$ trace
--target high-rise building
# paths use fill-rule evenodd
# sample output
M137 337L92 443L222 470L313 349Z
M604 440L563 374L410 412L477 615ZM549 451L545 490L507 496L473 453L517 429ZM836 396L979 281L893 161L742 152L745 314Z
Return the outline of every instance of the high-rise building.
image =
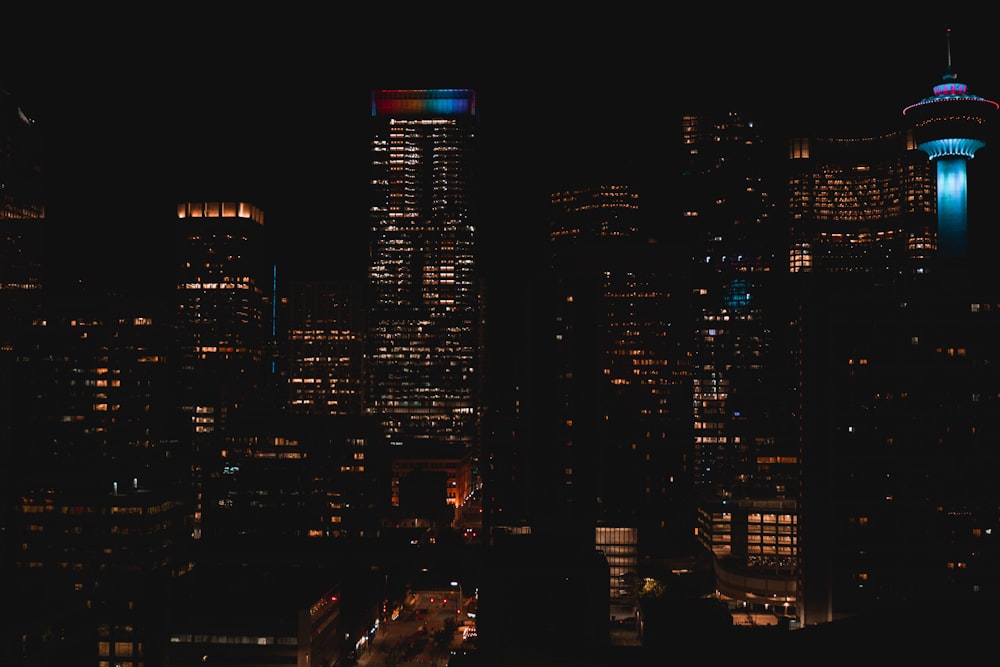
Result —
M646 553L660 553L681 535L690 535L690 521L681 533L681 516L673 511L690 493L685 461L690 441L690 424L682 416L690 405L686 294L678 288L685 274L676 245L667 243L642 214L635 185L606 183L561 189L551 196L548 281L544 302L545 336L541 344L544 394L537 396L547 406L538 412L543 424L537 446L539 508L535 510L537 529L567 530L577 524L580 536L593 541L596 528L623 527L641 542ZM627 580L636 574L636 555L626 572L615 568L614 596L632 597L635 592Z
M268 369L265 354L271 323L271 280L263 228L263 210L244 202L186 202L177 206L176 303L175 323L179 355L178 376L181 406L191 416L192 430L197 442L221 429L241 409L249 409L261 395Z
M717 595L734 609L752 612L772 609L780 615L794 616L799 556L799 445L790 421L794 392L787 345L789 333L783 279L786 274L786 237L782 225L774 146L753 121L738 113L689 116L682 117L682 139L685 158L680 199L692 256L692 397L690 417L693 436L692 474L698 491L698 538L713 557Z
M20 390L15 384L13 368L18 343L27 337L30 325L42 304L44 260L43 247L45 218L44 179L42 156L42 139L34 122L19 105L13 94L0 88L0 443L9 442L9 429L14 416L12 402Z
M506 611L519 597L509 590L511 578L551 593L574 587L574 615L552 620L552 628L582 651L601 650L608 645L607 618L636 618L641 577L639 564L647 556L659 557L693 540L693 495L685 464L690 449L687 293L676 288L683 282L687 257L643 211L635 183L587 179L554 190L550 196L545 264L532 279L534 306L527 412L508 421L516 437L493 433L483 504L489 563L478 617L492 651L505 642L534 641L526 638L507 639ZM528 561L538 568L529 573L517 569Z
M265 407L271 367L267 349L272 329L273 265L267 254L263 210L246 202L201 201L180 203L177 207L176 255L175 325L177 402L179 410L188 417L190 430L181 436L189 443L194 489L201 483L202 475L223 467L222 455L226 432L242 416L256 416ZM195 507L196 525L202 509Z
M797 499L797 569L790 585L795 594L797 621L810 625L834 620L860 592L876 594L875 573L853 564L853 558L835 554L837 544L858 546L863 542L836 536L838 521L869 521L863 508L871 499L848 500L860 486L855 479L838 488L830 483L831 470L841 465L857 474L843 446L830 438L843 414L867 410L865 399L849 408L852 394L838 375L844 369L849 377L864 377L870 369L858 367L874 361L874 350L859 341L870 336L872 345L879 337L874 312L892 313L896 304L907 301L901 294L925 280L932 284L937 264L935 183L930 166L910 133L901 127L874 136L794 137L788 140L783 173L789 231L787 295L794 308L785 312L793 331L787 350L796 370L788 385L797 387L792 420L800 450L801 483ZM836 579L858 577L854 584L841 584L841 593L833 593ZM855 510L861 518L841 516ZM876 497L880 490L874 487L868 491ZM861 354L853 345L867 349Z
M371 234L368 310L366 411L383 422L391 448L406 448L401 454L410 458L443 446L453 448L457 456L478 448L480 435L482 366L480 278L476 258L475 154L478 120L475 91L466 89L433 89L429 90L377 90L371 94L371 114L373 120Z
M42 159L43 141L34 122L19 105L14 95L0 88L0 347L8 347L15 332L14 323L19 321L23 324L40 302L44 276L43 238L46 208L45 204Z

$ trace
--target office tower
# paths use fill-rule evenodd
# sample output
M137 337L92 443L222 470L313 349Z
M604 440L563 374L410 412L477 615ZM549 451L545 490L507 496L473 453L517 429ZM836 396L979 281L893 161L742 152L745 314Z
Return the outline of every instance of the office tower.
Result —
M794 617L799 559L799 444L791 424L794 378L788 352L789 331L783 283L787 239L781 225L775 148L751 120L738 114L692 115L682 117L682 143L685 156L679 196L692 256L692 385L693 473L698 496L699 540L713 557L718 598L727 602L732 610L750 614L771 612L784 617Z
M337 415L361 415L363 411L365 316L362 288L359 284L349 282L331 283L295 282L290 285L284 308L287 313L287 353L288 411L292 414Z
M789 270L793 273L839 274L838 280L873 280L884 283L906 280L928 273L936 249L935 236L934 180L925 156L917 150L911 134L900 129L871 137L795 137L789 140L786 170L788 218L790 227Z
M267 253L263 211L247 202L185 202L177 205L176 248L175 328L177 400L180 409L190 422L185 439L191 446L189 460L195 473L196 488L207 467L221 468L225 433L240 417L260 414L269 384L270 360L265 352L271 327L272 263Z
M33 120L25 113L12 93L0 88L0 452L6 462L0 475L0 532L7 526L7 509L18 493L16 461L21 460L24 446L14 447L18 440L15 430L20 420L20 406L25 396L18 379L17 360L19 348L31 341L31 324L38 316L43 303L44 265L43 246L46 205L41 135ZM8 562L9 540L4 540L0 552L3 562Z
M636 187L615 182L564 188L551 195L547 290L541 286L546 330L540 365L549 378L541 380L545 392L537 392L545 407L538 412L545 421L537 447L540 507L536 511L536 528L563 531L576 527L588 542L595 538L595 529L620 527L641 542L646 553L660 553L674 547L679 536L690 536L690 521L675 511L677 501L691 498L684 464L690 440L690 424L682 417L689 405L686 320L687 300L680 285L684 257L643 217ZM636 576L635 560L611 587L616 597L634 597L634 587L624 580ZM601 534L614 542L619 539L602 530ZM633 543L631 551L637 560L638 547Z
M827 471L833 451L825 450L826 437L820 424L826 424L829 408L823 403L832 399L823 388L828 385L814 374L821 361L834 357L831 346L818 342L843 323L856 321L852 299L840 300L840 293L858 293L860 302L872 298L872 290L883 289L886 295L931 277L936 261L935 183L930 165L918 148L911 133L900 127L874 136L796 137L789 139L783 175L786 182L787 218L791 232L788 263L789 278L788 295L794 295L795 309L787 315L795 331L789 349L797 368L799 439L802 445L803 476L799 533L800 559L797 588L799 622L811 625L834 620L829 553L834 544L830 498L836 491L828 487ZM840 312L833 326L824 320Z
M405 448L409 457L440 446L452 448L457 456L478 448L480 433L482 365L480 285L476 257L475 153L478 125L475 91L465 89L379 90L371 94L371 114L373 119L371 237L369 274L366 411L384 423L390 446Z
M859 543L836 528L839 521L869 521L864 509L848 519L838 507L848 507L846 488L855 489L856 481L843 482L847 487L831 484L831 471L838 461L846 461L845 449L829 436L840 412L833 406L851 402L836 393L842 379L832 379L842 370L852 375L865 372L873 353L837 353L841 345L849 346L870 335L877 341L878 320L873 318L880 308L888 315L909 298L902 295L924 280L935 286L937 258L935 183L931 166L905 127L872 136L790 138L784 173L790 236L788 293L796 308L787 314L795 332L788 349L797 369L798 405L796 409L803 478L800 499L800 565L797 588L799 622L807 626L834 620L861 592L879 596L873 573L848 564L855 559L832 555L839 550L847 553ZM835 581L856 576L854 585ZM826 367L826 363L843 365L838 369ZM828 338L837 330L842 336Z
M260 397L268 369L264 354L270 328L270 263L266 253L263 211L246 202L186 202L177 206L176 301L175 324L180 358L178 377L182 409L191 417L192 431L197 442L223 428L236 411L255 407L254 400Z
M957 76L952 70L950 36L949 32L947 70L940 83L932 88L934 94L904 108L903 113L912 124L914 139L919 147L936 166L937 210L937 240L939 256L946 260L960 260L965 257L967 249L967 229L968 185L967 164L986 143L988 127L1000 104L969 93L967 85L958 81Z
M520 585L543 591L542 598L559 608L570 603L575 613L553 617L550 627L580 652L604 651L611 641L607 618L636 617L641 559L674 551L693 534L693 503L684 463L690 450L687 296L679 287L686 257L642 213L637 187L620 181L583 181L551 193L545 265L532 281L534 344L529 407L516 442L516 460L501 462L524 470L528 481L509 483L492 467L501 454L490 458L490 485L484 485L485 526L488 530L487 573L480 595L480 640L492 650L535 643L540 639L517 636L507 617L516 605ZM523 505L510 499L520 490L528 495Z
M13 382L13 368L16 345L23 339L42 303L42 289L44 282L43 242L45 221L44 176L42 164L42 138L32 119L22 110L13 94L0 88L0 442L8 441L10 420L14 415L11 402L19 390Z

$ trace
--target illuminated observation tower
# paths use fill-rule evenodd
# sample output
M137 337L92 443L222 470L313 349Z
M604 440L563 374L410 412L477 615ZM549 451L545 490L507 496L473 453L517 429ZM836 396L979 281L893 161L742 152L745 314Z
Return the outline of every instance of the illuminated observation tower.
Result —
M969 93L966 85L957 81L957 76L951 71L950 28L947 32L948 44L948 68L940 84L933 87L933 96L925 98L903 109L903 115L912 119L914 139L919 149L928 154L930 160L936 162L937 176L938 256L949 259L965 258L967 246L967 161L973 157L975 152L986 145L986 125L1000 105L996 102Z

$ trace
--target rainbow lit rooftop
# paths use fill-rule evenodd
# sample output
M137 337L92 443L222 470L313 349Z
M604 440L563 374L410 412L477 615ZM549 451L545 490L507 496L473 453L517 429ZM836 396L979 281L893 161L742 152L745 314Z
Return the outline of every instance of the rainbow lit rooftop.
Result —
M468 89L452 89L385 90L373 91L371 95L371 113L373 117L381 115L431 116L474 116L476 112L475 103L475 91Z

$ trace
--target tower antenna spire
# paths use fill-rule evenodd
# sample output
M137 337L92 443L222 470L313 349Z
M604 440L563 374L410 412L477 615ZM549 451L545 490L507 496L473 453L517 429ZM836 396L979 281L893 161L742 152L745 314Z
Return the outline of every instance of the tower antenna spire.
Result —
M946 39L947 61L947 70L950 74L952 68L951 47L950 43L951 29L947 27L946 32Z

